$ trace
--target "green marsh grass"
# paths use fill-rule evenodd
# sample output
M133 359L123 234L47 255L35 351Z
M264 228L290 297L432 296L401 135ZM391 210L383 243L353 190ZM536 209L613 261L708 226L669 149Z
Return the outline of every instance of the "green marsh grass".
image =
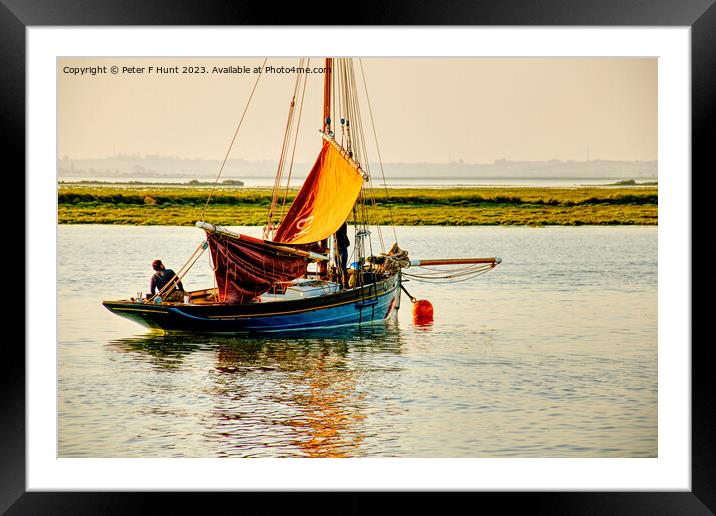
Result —
M652 225L658 224L658 186L610 186L606 187L479 187L434 189L420 188L397 188L376 190L368 200L373 224L390 224L405 225ZM154 185L86 185L65 183L58 186L58 222L62 224L118 224L141 225L193 225L199 218L221 225L265 225L271 198L271 188L218 187L202 216L211 189L205 187ZM288 191L287 207L296 193L295 189Z

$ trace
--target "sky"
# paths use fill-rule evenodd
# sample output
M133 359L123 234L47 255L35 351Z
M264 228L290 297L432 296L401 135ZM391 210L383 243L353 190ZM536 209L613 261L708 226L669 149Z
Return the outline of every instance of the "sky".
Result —
M657 160L657 58L365 58L361 59L382 159L385 163L451 162L490 163L500 159L516 161L576 160ZM258 77L253 68L262 65L264 58L140 58L58 58L58 156L74 159L107 157L122 153L222 160ZM262 73L229 158L252 160L278 160L295 80L295 73ZM320 147L319 131L322 117L322 76L309 75L302 114L295 162L312 162ZM370 156L376 156L358 59L354 58ZM298 58L270 58L266 64L278 68L298 65ZM212 67L245 66L251 70L244 73L215 74ZM179 67L178 73L157 73L157 67ZM181 73L185 67L203 67L206 73ZM309 66L322 66L322 58L311 58ZM92 75L89 67L104 67ZM116 75L110 71L113 65L120 69Z

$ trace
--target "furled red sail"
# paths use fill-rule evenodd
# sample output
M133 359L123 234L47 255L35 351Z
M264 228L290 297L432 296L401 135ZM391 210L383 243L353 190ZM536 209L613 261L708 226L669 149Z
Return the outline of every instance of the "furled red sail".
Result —
M306 272L308 262L304 257L283 253L254 239L234 239L218 233L207 232L207 239L211 252L220 301L226 303L244 303L266 292L276 283L302 277Z
M297 195L291 207L281 223L273 241L288 244L303 244L321 241L334 233L347 219L357 199L363 184L361 169L333 139L324 136L324 143L316 161L303 186Z

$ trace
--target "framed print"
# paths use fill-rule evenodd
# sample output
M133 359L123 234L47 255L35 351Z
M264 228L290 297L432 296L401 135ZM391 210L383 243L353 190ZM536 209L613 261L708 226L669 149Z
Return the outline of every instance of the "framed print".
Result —
M708 361L702 341L692 345L692 171L702 165L712 139L716 7L703 1L620 3L557 2L536 12L533 6L462 3L447 9L433 5L381 7L378 20L354 12L352 25L335 27L325 12L310 8L296 21L259 6L114 7L8 2L0 8L6 84L1 92L7 139L25 171L25 353L8 345L4 369L2 462L7 466L0 507L9 514L136 510L134 491L168 506L167 492L350 491L359 505L373 491L461 491L508 499L515 490L533 512L707 514L714 509ZM387 320L402 297L414 317L388 332L334 336L324 321ZM525 161L548 168L550 197L529 200L514 168ZM379 210L388 246L375 253L357 201ZM421 199L440 196L465 220L491 213L473 234ZM302 115L320 121L321 152L297 142ZM363 192L370 181L385 192L397 177L398 200L383 204ZM283 195L284 210L260 232L252 210L277 207ZM196 254L208 263L204 286L184 276ZM394 217L403 217L407 245L390 247ZM494 195L469 182L477 171L501 185ZM197 244L173 225L198 224L207 240ZM306 337L252 334L276 327L305 331ZM185 283L168 292L162 273L168 270ZM420 274L398 265L406 251L409 266L439 266ZM368 275L375 291L369 307L361 290ZM465 278L490 273L458 287L451 263ZM606 263L618 270L608 282L598 275ZM237 204L246 218L221 218ZM171 337L198 329L212 337ZM347 254L338 234L347 221ZM164 332L140 334L136 322ZM487 254L467 253L478 239ZM447 253L432 262L418 252ZM153 278L136 279L151 262ZM303 102L307 88L322 94ZM281 93L281 110L269 97Z

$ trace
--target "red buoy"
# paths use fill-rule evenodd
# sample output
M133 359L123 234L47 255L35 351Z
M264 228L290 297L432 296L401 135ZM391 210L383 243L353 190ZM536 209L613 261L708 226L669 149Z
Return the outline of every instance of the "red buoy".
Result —
M431 303L427 300L416 300L413 305L413 318L414 322L418 323L422 323L431 322L433 319L433 307Z

